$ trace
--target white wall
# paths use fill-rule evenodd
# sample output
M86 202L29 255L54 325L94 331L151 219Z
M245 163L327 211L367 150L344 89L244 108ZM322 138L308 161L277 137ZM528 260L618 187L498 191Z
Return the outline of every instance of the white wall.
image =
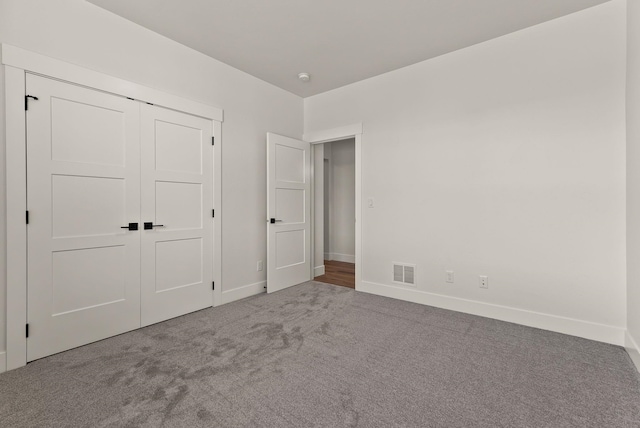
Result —
M302 138L302 99L112 14L82 0L0 0L0 41L115 76L224 109L224 122L222 126L223 152L223 277L223 291L240 290L236 296L241 297L243 292L262 291L262 284L242 289L242 287L266 280L265 272L256 272L256 261L266 259L266 153L265 132L270 131L298 138ZM5 320L3 299L6 288L4 266L0 264L0 308L0 350L4 349ZM0 131L1 145L4 149L4 127ZM4 207L0 207L0 216L4 216Z
M355 263L355 140L353 139L333 142L324 144L331 148L328 152L329 167L331 176L330 180L329 205L328 244L325 249L328 259Z
M629 1L627 5L627 29L628 33L627 58L627 311L628 333L626 345L636 365L640 370L640 355L638 346L640 342L640 4L636 1Z
M363 121L362 152L362 214L363 282L361 290L470 312L619 344L623 341L626 319L625 250L625 1L614 1L468 48L319 95L305 99L305 133ZM392 261L417 264L415 287L392 286ZM479 289L478 275L489 276L489 289ZM445 284L445 270L455 270L455 284ZM375 198L376 206L368 209L364 203L369 196Z

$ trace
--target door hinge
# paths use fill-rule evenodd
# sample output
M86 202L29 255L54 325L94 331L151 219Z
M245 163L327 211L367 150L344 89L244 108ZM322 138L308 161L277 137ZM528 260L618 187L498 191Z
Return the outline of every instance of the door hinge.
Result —
M215 143L215 138L216 137L212 136L212 145L216 144Z
M215 217L215 211L216 210L212 209L212 217Z
M212 282L212 290L215 290L215 282Z
M29 212L27 209L26 214L26 223L28 226L29 222Z
M26 330L25 332L26 334L26 338L29 338L29 325L27 322L26 326Z
M38 100L38 97L33 96L29 95L25 95L25 111L29 110L28 109L28 104L29 98L31 98L36 101Z

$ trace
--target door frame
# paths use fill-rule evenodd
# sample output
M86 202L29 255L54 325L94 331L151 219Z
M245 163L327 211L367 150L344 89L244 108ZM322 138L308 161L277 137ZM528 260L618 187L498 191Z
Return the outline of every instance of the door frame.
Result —
M222 147L221 128L223 120L223 109L183 98L138 84L91 70L6 44L1 44L1 63L4 76L5 145L5 178L6 249L6 353L0 352L0 372L27 365L27 342L25 331L27 320L27 229L25 221L27 185L26 178L26 125L25 104L26 76L27 72L148 103L212 120L214 141L214 205L215 213L213 238L214 248L214 281L218 285L212 292L213 307L221 304L222 275L222 214L221 210L222 192Z
M316 131L305 132L303 138L304 141L308 142L312 145L321 144L353 138L355 139L355 249L355 289L360 290L362 286L362 184L362 144L363 124L361 122L340 127ZM315 191L314 150L311 150L311 182L311 259L315 262L315 231L316 227L315 210ZM311 263L311 278L314 279L314 273L315 263Z

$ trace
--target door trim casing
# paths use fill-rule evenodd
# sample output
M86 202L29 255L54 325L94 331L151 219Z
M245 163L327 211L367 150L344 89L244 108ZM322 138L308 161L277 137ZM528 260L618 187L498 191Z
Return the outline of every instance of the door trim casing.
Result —
M0 372L17 368L27 364L27 340L25 336L25 328L27 321L27 228L25 220L27 183L26 178L26 125L25 104L26 72L126 97L212 120L214 139L214 207L215 211L214 226L214 258L213 263L215 287L213 291L213 306L221 305L222 273L222 212L221 208L222 194L221 124L223 120L223 109L166 93L161 91L6 44L0 44L0 60L4 73L5 140L6 236L6 364L0 365Z
M305 132L302 139L312 145L327 143L351 138L355 138L355 240L355 289L360 291L362 282L362 173L362 144L363 124L360 122L340 127L309 132ZM315 260L315 197L314 190L315 188L314 153L312 149L311 169L312 182L311 191L311 258ZM312 280L313 278L313 267L314 263L312 263Z

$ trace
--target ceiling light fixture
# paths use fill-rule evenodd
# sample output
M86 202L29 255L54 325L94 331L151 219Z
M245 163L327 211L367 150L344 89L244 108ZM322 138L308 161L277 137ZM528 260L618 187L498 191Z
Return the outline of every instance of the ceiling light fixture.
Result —
M303 72L298 74L298 78L303 82L307 82L310 80L310 76L309 73L308 73Z

